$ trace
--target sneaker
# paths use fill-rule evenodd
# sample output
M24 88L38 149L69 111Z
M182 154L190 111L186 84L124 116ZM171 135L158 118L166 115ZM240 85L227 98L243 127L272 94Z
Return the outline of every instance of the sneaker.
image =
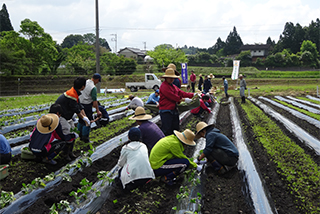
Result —
M52 159L50 160L49 160L45 158L44 158L42 162L48 164L52 165L56 165L58 163Z

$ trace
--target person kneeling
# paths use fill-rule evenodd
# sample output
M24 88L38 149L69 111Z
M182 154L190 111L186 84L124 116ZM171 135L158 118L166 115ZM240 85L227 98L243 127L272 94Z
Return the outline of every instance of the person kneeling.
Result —
M239 152L235 145L224 135L219 130L215 128L213 124L208 125L204 122L199 122L196 126L197 131L196 135L197 139L202 137L206 139L206 145L204 149L202 154L195 160L195 163L199 163L205 156L207 158L207 162L211 165L218 174L222 174L234 167L235 167L239 157Z
M162 181L169 185L173 185L175 181L177 175L178 175L187 169L190 165L193 167L197 167L197 164L189 160L187 156L183 152L187 146L194 146L197 144L193 141L195 136L191 130L187 129L181 133L181 132L174 130L174 134L170 135L159 140L152 149L150 154L150 158L149 158L151 166L155 173L156 177L161 176L161 181Z
M67 148L70 146L66 146L67 142L65 141L72 141L79 136L75 133L64 135L62 131L62 128L59 122L59 117L57 114L49 113L49 114L42 116L37 122L36 126L33 131L30 137L30 141L29 148L37 158L37 160L41 160L46 163L53 165L58 164L53 159L56 155L66 147Z
M141 133L139 128L134 127L130 129L128 134L129 142L123 146L121 150L121 154L117 164L121 168L119 171L119 178L124 190L131 190L137 188L137 187L145 184L155 177L154 173L150 165L148 158L148 150L145 144L139 142L140 136L141 138Z

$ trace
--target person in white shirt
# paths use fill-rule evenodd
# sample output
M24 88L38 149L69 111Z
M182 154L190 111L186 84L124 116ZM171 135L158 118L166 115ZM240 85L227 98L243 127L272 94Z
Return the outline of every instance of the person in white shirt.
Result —
M144 107L144 103L143 103L142 99L131 94L130 93L128 100L130 99L131 101L129 105L127 106L126 110L131 109L135 110L138 106Z
M122 148L120 156L117 165L122 168L119 170L119 176L118 178L124 190L131 190L136 188L147 183L151 180L155 178L155 176L150 164L148 154L148 150L145 144L139 141L141 136L141 132L139 128L134 127L129 130L128 136L129 140Z

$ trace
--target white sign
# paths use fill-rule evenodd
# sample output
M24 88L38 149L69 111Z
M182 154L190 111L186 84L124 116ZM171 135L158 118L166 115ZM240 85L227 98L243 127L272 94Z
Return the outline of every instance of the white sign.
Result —
M233 70L231 78L233 80L238 79L239 71L240 64L240 60L233 60Z

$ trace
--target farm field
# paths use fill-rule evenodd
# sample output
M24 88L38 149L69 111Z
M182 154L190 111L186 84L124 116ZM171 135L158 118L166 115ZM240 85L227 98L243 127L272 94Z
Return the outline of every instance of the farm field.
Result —
M61 200L70 201L71 213L134 213L177 213L182 210L196 213L320 213L320 180L319 167L320 141L319 114L311 109L320 110L320 101L315 92L316 81L310 79L311 84L303 84L303 80L288 83L283 85L279 84L272 85L268 82L249 80L251 97L243 105L238 95L239 91L230 89L230 104L223 104L226 100L223 96L223 92L219 90L221 83L217 81L217 102L211 106L216 112L215 116L204 113L205 122L214 122L218 129L236 144L237 148L242 148L241 141L245 143L248 152L240 153L240 158L249 154L251 159L245 158L240 161L237 167L223 175L216 175L210 167L205 167L201 174L192 169L182 175L175 186L169 187L156 179L142 187L130 192L123 192L110 180L113 176L112 172L120 154L121 145L125 140L126 131L136 125L126 117L115 120L106 126L92 131L91 140L93 145L85 144L77 140L75 153L79 156L83 155L85 162L92 162L87 157L92 157L93 162L91 166L84 167L80 170L70 162L58 157L58 164L53 166L22 160L20 155L16 154L9 168L9 176L0 182L1 191L12 192L18 199L6 204L1 199L1 213L49 213L54 203L57 207ZM98 198L92 201L82 197L77 205L77 198L69 195L72 191L76 191L85 185L83 181L85 178L94 185L102 189L100 197L96 196L97 191L91 191L92 195L88 194L88 198ZM195 126L201 119L188 114L181 114L180 132L187 128L195 132ZM297 125L299 129L294 132L288 128L287 124L276 119L260 106L258 102L274 110L273 115L279 114ZM302 101L295 101L308 107L303 107L279 100L276 95L290 100L289 96ZM40 177L47 186L37 187L33 181ZM135 94L141 97L148 95L151 91L141 90ZM236 130L234 115L238 117L241 130ZM194 149L188 149L185 153L190 157L195 157ZM105 171L108 175L102 179L98 178L98 172ZM52 172L56 172L53 180L43 179ZM123 99L125 94L121 94L109 100L118 100ZM284 108L280 108L279 104L296 111L294 114ZM261 183L261 189L255 187L254 182ZM157 119L156 123L161 127L161 120ZM13 106L7 100L6 107ZM98 183L105 181L104 188ZM249 166L254 166L256 170L252 171ZM305 120L300 114L308 116ZM81 150L90 152L81 154ZM73 167L72 173L67 170ZM108 94L111 98L114 94ZM115 138L116 143L111 142ZM31 198L35 199L27 203Z

